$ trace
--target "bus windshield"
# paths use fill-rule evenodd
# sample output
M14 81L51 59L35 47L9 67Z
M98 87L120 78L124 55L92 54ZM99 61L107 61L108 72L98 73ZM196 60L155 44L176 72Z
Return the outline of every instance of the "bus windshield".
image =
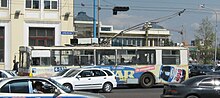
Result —
M19 57L20 61L19 65L21 65L18 67L23 68L28 68L29 66L29 62L30 64L28 57L29 59L29 55L28 52L20 52L20 59Z

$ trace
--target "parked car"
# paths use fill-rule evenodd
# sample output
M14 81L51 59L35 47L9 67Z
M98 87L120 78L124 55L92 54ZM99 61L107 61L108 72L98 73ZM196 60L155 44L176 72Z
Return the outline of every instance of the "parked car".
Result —
M220 76L214 75L199 75L201 76L197 76L190 78L187 80L181 83L177 83L169 84L165 85L163 90L163 94L161 94L161 98L219 98L220 96L220 88L219 90L220 84Z
M220 66L216 66L215 69L215 71L220 71Z
M14 77L16 78L11 78L0 80L0 96L4 98L5 97L10 98L17 97L24 98L22 97L35 98L73 98L104 98L104 96L95 94L89 93L73 92L67 88L63 86L57 82L55 80L46 78L28 77ZM39 90L36 85L38 82L38 84L40 83L41 88L41 92L40 94L38 90Z
M52 77L52 79L56 80L58 82L63 85L72 90L102 90L104 92L111 92L113 88L117 87L116 76L115 77L114 73L107 69L93 68L79 68L77 69L72 69L68 71L66 75L62 76Z
M8 70L0 70L0 80L6 78L10 78L16 76L18 75L14 72L16 71Z
M188 68L190 68L189 73L189 77L191 77L201 75L206 75L206 73L211 72L215 71L214 70L212 66L204 65L192 65Z

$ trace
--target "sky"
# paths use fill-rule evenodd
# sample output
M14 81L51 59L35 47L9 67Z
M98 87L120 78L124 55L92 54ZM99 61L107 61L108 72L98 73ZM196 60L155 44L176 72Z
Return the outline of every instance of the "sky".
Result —
M183 30L184 32L183 36L182 36L178 33L173 31L171 31L171 37L174 42L182 42L182 37L185 42L186 40L189 44L191 42L190 41L195 39L194 37L196 30L198 30L199 25L202 21L202 19L208 18L215 27L217 21L217 28L216 28L218 36L219 39L220 37L220 27L219 23L220 19L220 0L100 0L100 8L101 6L100 15L100 21L101 21L103 25L113 25L113 28L117 30L122 30L133 26L141 23L162 17L171 15L178 12L184 10L182 9L186 9L185 12L180 15L175 17L158 23L160 25L167 29L176 30L180 31ZM93 1L95 0L74 0L74 13L75 17L78 13L78 12L83 11L87 13L87 15L93 17ZM112 8L115 6L125 6L129 7L129 10L125 12L118 12L118 14L117 15L113 15ZM205 4L205 8L201 8L200 6L201 4ZM215 15L216 17L215 11L217 14L217 20L216 19Z

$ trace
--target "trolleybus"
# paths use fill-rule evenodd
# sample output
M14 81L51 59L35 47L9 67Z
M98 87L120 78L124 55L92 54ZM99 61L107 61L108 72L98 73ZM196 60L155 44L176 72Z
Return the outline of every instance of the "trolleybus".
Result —
M155 84L161 83L182 82L188 78L188 49L183 47L132 47L128 46L120 47L103 47L97 46L99 47L91 46L55 46L51 47L37 46L19 46L19 64L20 66L18 71L19 75L40 76L51 76L67 68L87 67L91 67L104 68L112 70L116 75L118 84L138 84L142 87L151 87Z

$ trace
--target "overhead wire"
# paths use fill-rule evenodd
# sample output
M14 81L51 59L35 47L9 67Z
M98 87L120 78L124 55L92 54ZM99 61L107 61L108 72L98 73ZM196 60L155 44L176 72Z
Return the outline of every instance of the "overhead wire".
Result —
M122 34L126 32L130 31L143 27L145 25L151 24L153 21L153 23L157 23L165 21L173 18L179 15L179 16L183 13L185 13L183 12L187 9L183 9L183 10L177 12L173 14L165 16L150 20L151 21L148 21L138 24L127 29L123 30L117 34L116 34L112 37L110 38L113 39ZM107 40L108 41L111 39Z

